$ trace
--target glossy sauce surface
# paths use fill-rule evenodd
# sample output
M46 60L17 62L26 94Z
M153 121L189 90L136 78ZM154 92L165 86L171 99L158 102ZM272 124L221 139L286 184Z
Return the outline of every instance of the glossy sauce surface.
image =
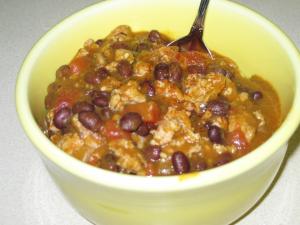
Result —
M155 176L173 175L205 170L225 164L246 154L268 139L278 127L281 121L280 105L278 96L270 84L255 74L249 80L242 77L236 64L230 59L214 53L214 59L203 53L196 51L179 51L178 47L165 45L171 41L157 31L133 33L129 26L119 26L105 38L96 41L88 40L69 63L57 69L55 82L49 85L48 92L45 102L47 113L45 120L44 131L55 144L67 153L85 162L100 168L128 174Z

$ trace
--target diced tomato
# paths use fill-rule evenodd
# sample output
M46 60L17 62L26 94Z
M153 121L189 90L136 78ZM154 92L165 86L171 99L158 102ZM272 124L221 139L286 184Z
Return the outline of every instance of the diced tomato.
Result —
M105 122L104 128L102 132L104 133L102 133L108 140L125 139L129 139L130 137L130 133L124 131L119 127L117 125L116 121L110 120L109 120Z
M82 57L77 57L72 60L69 65L71 69L72 73L78 74L76 73L81 73L86 70L87 70L90 65L91 62L90 61L87 56L80 56Z
M245 135L240 129L237 129L232 132L230 132L227 136L228 145L229 144L233 145L239 150L244 150L248 148L249 147Z
M151 101L149 102L139 103L135 104L127 105L124 110L124 113L131 112L135 112L140 114L144 122L148 122L155 123L160 120L160 109L156 102Z
M70 107L70 108L77 102L81 95L81 93L78 89L74 89L68 88L69 89L64 89L64 91L63 91L56 96L55 97L53 103L52 107L54 108L56 112L65 107Z

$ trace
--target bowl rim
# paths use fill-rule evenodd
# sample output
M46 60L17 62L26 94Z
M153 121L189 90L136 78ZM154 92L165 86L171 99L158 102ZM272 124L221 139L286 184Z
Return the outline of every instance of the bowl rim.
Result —
M257 148L246 155L232 162L222 166L204 171L180 175L157 177L137 176L122 174L97 168L80 161L67 154L54 145L44 134L33 117L29 103L28 89L30 77L30 72L34 65L35 59L38 58L39 54L55 34L62 31L65 26L70 26L77 19L81 18L95 10L96 11L114 4L124 3L124 0L108 0L91 5L64 19L44 35L34 46L26 57L18 74L16 85L15 99L18 116L24 130L31 141L41 154L51 162L65 171L88 182L112 188L130 191L147 192L169 192L180 191L204 187L218 183L231 179L249 170L264 161L277 151L281 147L285 146L288 140L297 128L300 121L300 55L297 48L287 36L275 25L267 19L259 14L240 4L224 0L219 0L217 4L225 4L229 7L242 12L253 20L257 20L276 38L280 40L283 46L287 51L295 71L295 94L291 108L281 125L273 135L264 143ZM150 0L154 5L153 1L159 2L159 0ZM272 146L279 146L277 148Z

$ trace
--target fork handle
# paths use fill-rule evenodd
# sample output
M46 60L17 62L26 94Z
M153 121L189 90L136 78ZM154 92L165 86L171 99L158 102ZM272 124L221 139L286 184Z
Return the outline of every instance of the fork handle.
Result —
M190 31L190 33L199 32L200 32L201 37L203 34L204 25L206 12L207 9L209 4L209 0L201 0L200 7L199 5L198 13L196 17L194 22Z

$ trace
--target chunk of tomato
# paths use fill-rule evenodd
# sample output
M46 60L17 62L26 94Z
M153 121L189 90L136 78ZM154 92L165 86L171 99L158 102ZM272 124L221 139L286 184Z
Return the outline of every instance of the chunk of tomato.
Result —
M83 72L89 68L91 62L90 61L88 57L86 56L79 56L81 57L77 57L72 60L69 65L73 74L78 74Z
M139 103L135 104L127 105L124 110L124 114L128 112L135 112L140 114L144 122L148 122L155 123L159 121L160 120L161 112L159 107L156 102L151 101L149 102Z
M234 146L239 150L246 150L249 146L249 145L246 139L245 134L239 129L237 129L233 131L229 133L228 132L227 139L228 144L230 144Z
M125 139L129 139L130 137L130 133L127 132L122 130L117 124L117 122L113 120L109 120L105 122L104 129L102 131L102 135L104 135L108 140Z
M81 93L80 91L81 90L68 88L69 89L65 89L54 96L48 96L51 98L49 103L45 103L50 105L47 106L47 108L54 108L54 109L56 112L63 108L67 107L71 108L80 98L82 94Z

